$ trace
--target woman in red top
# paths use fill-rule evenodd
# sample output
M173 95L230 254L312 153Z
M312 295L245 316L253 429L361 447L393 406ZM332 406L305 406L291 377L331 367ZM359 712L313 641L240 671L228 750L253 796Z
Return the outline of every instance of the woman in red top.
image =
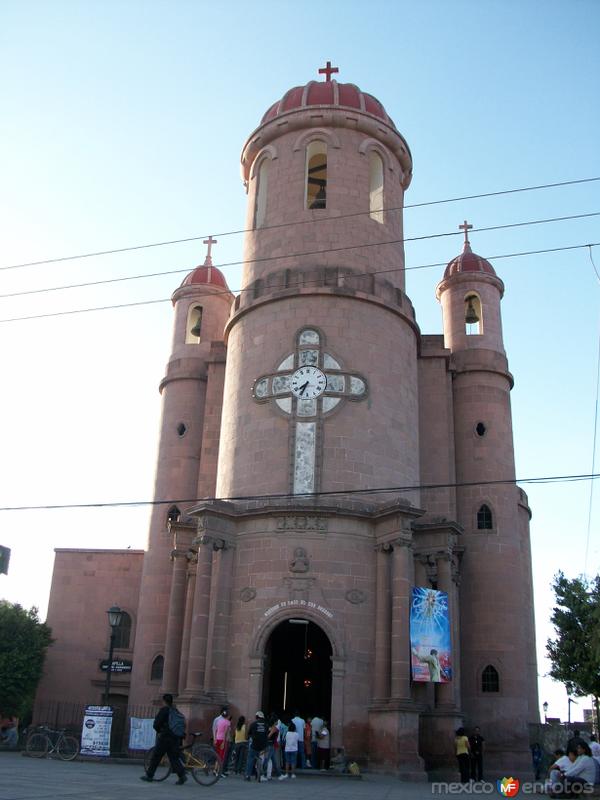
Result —
M312 728L311 723L311 718L307 718L305 722L304 730L303 734L305 751L306 763L306 767L312 766L316 766L312 764L311 751Z

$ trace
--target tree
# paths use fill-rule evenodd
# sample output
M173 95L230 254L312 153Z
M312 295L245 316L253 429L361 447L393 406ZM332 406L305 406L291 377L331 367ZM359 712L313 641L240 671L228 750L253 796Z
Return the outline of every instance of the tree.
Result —
M47 648L52 643L51 630L46 624L39 621L37 608L27 610L17 604L12 604L4 600L0 600L0 709L4 715L21 717L31 708L37 686L41 677Z
M598 647L598 625L600 618L600 575L589 581L582 577L569 580L560 571L554 578L553 587L558 605L554 607L551 619L558 637L547 641L547 650L552 666L549 674L555 680L564 683L569 694L577 696L593 696L598 725L600 722L599 700L600 694L600 651Z

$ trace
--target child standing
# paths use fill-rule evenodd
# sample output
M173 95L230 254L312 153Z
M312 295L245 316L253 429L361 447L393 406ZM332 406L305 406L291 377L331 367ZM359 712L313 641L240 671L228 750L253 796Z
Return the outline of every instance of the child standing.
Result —
M299 736L294 723L291 721L285 739L285 766L286 772L279 777L279 780L283 780L289 777L292 779L296 779L295 769L298 752L298 744Z

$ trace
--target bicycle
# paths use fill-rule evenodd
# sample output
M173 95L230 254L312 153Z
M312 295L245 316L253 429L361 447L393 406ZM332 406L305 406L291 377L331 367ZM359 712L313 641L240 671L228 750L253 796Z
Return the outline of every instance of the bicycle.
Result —
M192 742L181 749L184 768L191 773L197 783L207 786L213 785L220 778L222 767L221 762L215 750L208 745L196 741L203 733L195 731L192 735ZM153 777L155 781L163 781L171 774L172 770L167 754L164 754L156 769ZM144 767L147 773L155 748L152 748L145 753L144 760Z
M75 759L79 752L79 742L74 736L66 735L66 729L54 730L46 726L39 726L37 730L29 735L26 741L25 749L29 756L36 758L49 757L55 752L61 760L68 761Z

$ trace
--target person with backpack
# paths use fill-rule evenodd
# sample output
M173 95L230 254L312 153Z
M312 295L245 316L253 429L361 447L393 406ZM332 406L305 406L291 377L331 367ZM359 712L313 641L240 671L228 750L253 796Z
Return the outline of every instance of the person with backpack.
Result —
M154 774L163 756L167 754L172 770L179 776L176 785L182 785L187 781L187 777L181 756L181 746L185 733L185 717L173 704L173 695L164 693L163 698L164 705L155 716L153 726L157 734L153 756L145 775L139 776L141 780L149 782L154 781Z

